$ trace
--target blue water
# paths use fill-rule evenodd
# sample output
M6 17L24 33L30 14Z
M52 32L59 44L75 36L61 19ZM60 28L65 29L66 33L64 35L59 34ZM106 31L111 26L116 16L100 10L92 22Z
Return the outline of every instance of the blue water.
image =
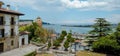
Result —
M58 33L61 33L62 30L67 30L65 31L70 32L71 29L73 34L75 32L78 33L87 33L93 29L94 28L88 27L67 27L59 25L43 25L44 28L53 29ZM88 49L88 47L86 47L82 46L79 44L76 45L76 50L85 50L83 49L86 48ZM72 49L74 49L75 51L75 45L72 45ZM115 28L112 29L115 31Z
M87 33L91 30L93 29L89 27L67 27L59 25L43 25L44 28L53 29L55 30L55 32L59 33L63 30L67 30L65 31L70 32L71 29L73 34L75 32L78 33Z
M44 28L50 29L54 29L57 33L61 33L62 30L67 30L65 31L70 32L71 29L73 34L75 32L76 33L80 33L78 34L83 33L87 33L94 28L86 27L67 27L59 25L43 25ZM79 44L76 44L76 48L75 45L72 45L72 50L76 51L75 50L77 51L78 50L84 50L84 47Z

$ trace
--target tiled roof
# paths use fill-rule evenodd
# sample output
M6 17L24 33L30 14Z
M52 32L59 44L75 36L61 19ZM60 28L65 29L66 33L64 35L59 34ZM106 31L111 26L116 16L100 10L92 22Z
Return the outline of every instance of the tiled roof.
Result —
M0 13L10 14L19 15L24 15L24 14L13 10L9 10L4 8L0 8Z

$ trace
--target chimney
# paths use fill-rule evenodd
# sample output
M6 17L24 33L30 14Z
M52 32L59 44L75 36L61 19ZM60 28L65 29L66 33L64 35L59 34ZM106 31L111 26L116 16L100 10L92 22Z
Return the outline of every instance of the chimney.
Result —
M1 0L0 3L0 7L1 9L3 4L4 6L4 4Z
M10 5L7 5L7 10L10 10Z

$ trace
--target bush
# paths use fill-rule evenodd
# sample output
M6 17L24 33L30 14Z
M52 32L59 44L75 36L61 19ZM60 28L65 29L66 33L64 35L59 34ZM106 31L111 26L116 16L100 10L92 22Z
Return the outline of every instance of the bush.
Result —
M55 40L53 44L56 48L59 46L60 46L60 42L56 40Z
M64 36L60 36L57 40L58 41L61 43L64 39Z
M64 44L65 50L66 51L68 51L69 44L70 43L66 40Z
M35 56L36 54L35 50L34 52L29 53L23 56Z
M119 54L120 50L120 46L118 44L116 40L108 38L109 37L103 37L98 40L99 41L93 42L93 43L92 47L93 51L98 52L110 54L115 54L115 55Z
M48 50L51 46L51 42L49 40L48 45Z
M64 36L68 35L67 34L67 33L64 29L62 32L63 37Z

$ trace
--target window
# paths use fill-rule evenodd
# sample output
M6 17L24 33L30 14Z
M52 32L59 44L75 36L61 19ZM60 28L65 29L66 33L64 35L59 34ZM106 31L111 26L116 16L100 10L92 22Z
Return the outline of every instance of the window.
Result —
M14 25L14 17L11 17L11 25Z
M12 47L14 45L14 41L12 39L11 44Z
M14 36L14 29L11 29L11 36Z
M3 17L4 18L5 17L1 16L0 17L0 25L3 25L4 23Z
M0 29L0 37L4 37L4 29Z

